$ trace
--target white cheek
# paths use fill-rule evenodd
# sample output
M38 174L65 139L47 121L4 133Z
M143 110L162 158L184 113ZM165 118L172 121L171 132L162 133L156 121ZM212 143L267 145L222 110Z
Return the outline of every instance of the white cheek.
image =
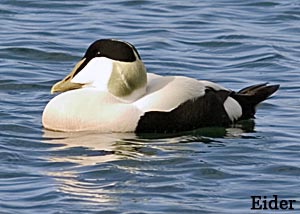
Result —
M112 65L112 60L104 57L96 57L89 61L89 63L77 74L75 76L71 81L71 82L76 83L86 84L89 86L93 86L102 89L102 88L106 90L108 81L111 75L113 64Z

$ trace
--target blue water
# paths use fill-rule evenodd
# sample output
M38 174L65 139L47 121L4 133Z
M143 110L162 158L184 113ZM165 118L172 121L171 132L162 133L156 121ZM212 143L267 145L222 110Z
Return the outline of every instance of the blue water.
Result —
M280 198L297 200L296 209L285 213L298 213L300 209L300 130L299 100L300 88L300 0L215 0L184 0L105 1L37 0L1 0L0 13L0 202L0 214L69 213L244 213L271 213L271 211L251 211L251 195L271 196L275 194ZM221 129L202 129L194 132L165 135L108 134L90 133L57 133L44 130L41 124L41 114L46 103L54 96L49 94L52 84L64 77L82 56L90 43L101 38L117 38L133 43L138 49L149 72L165 75L183 75L195 78L214 81L234 90L253 84L264 82L281 85L280 90L270 99L259 105L254 123L249 122L240 128Z

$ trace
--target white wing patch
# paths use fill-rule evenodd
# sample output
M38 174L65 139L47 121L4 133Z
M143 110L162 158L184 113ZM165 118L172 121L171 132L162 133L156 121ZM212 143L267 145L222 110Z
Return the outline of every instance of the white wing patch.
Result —
M242 109L240 105L237 101L230 97L228 97L224 103L224 107L231 121L234 121L239 119L242 115Z
M242 109L239 103L234 99L230 97L229 97L225 100L224 105L224 107L231 121L234 121L239 119L242 115ZM217 91L220 90L227 90L227 91L229 90L220 85L213 82L201 80L199 82L206 86L211 88Z

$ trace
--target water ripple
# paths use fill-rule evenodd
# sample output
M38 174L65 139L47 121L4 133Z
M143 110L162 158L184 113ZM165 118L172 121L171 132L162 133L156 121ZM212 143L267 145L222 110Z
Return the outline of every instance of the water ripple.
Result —
M7 59L12 59L16 60L20 59L25 60L26 58L28 59L32 59L35 61L42 61L40 60L49 61L69 61L77 59L76 57L69 55L71 54L57 53L53 52L45 51L29 48L17 48L9 47L11 48L6 48L0 49L0 57L4 57L4 55L5 55ZM11 56L9 57L6 56Z

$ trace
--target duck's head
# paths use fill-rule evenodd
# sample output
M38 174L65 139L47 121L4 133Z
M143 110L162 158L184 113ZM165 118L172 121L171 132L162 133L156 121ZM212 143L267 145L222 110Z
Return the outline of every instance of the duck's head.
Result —
M88 87L96 88L102 91L107 91L119 98L129 101L134 100L141 96L145 93L147 82L146 70L142 61L135 47L129 43L122 41L110 39L102 39L96 41L90 45L82 59L78 62L70 73L62 80L53 85L51 89L51 93L58 92L64 92L70 90Z

